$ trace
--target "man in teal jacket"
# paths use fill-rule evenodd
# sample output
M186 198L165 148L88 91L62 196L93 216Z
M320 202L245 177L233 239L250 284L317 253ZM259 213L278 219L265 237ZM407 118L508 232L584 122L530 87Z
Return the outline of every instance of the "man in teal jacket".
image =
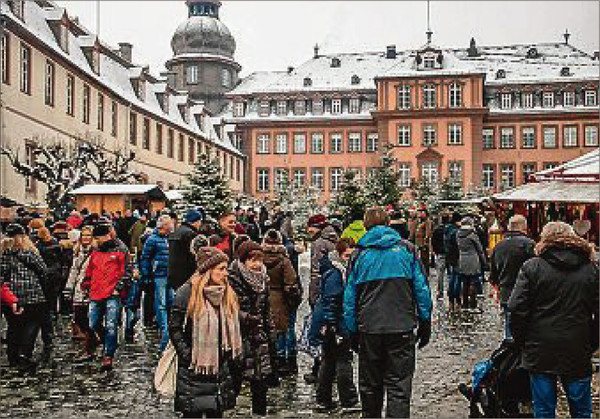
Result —
M418 253L413 245L402 239L396 231L389 227L389 217L383 208L373 208L366 211L364 223L367 232L358 243L358 253L352 262L344 295L344 324L347 332L359 338L359 380L363 417L381 417L385 387L387 395L386 417L409 417L412 382L415 366L415 342L421 349L429 342L431 331L431 314L432 304L430 291ZM418 327L416 341L413 330Z

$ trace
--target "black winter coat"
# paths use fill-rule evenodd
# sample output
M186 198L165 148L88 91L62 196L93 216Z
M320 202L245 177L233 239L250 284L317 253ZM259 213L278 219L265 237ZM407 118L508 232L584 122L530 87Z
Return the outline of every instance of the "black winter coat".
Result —
M508 307L511 313L511 327L515 341L523 347L523 367L533 373L548 373L575 379L592 375L591 355L598 346L599 287L598 276L598 267L579 248L566 248L550 247L539 256L526 261L518 276L516 284L508 302Z
M64 260L63 251L57 240L53 238L50 242L37 241L37 247L47 269L46 274L47 279L45 292L49 300L49 303L54 304L62 285L64 285L63 270L63 264Z
M191 320L186 321L186 314L191 291L191 283L187 282L177 290L172 308L168 315L168 328L169 336L178 356L178 365L175 400L175 411L199 413L209 410L215 410L218 393L222 396L220 411L233 408L235 404L236 396L233 370L235 370L235 363L232 359L230 351L225 352L221 358L220 372L219 376L198 374L189 369L192 353L192 329Z
M273 372L273 361L275 356L274 335L274 325L271 317L268 286L265 286L262 292L257 292L243 275L239 265L239 260L234 260L230 266L228 280L238 296L240 316L240 326L242 334L243 347L242 378L248 380L266 380ZM266 272L264 273L266 283L268 281Z
M190 245L192 241L199 233L194 227L184 222L181 226L174 231L168 238L169 251L168 270L168 276L167 283L176 290L189 280L196 270L197 266L195 257L190 250Z
M431 243L433 252L437 255L446 255L446 250L444 240L444 234L446 225L440 224L433 230L432 234Z
M516 282L519 271L524 263L529 259L535 256L534 251L535 242L524 234L517 231L509 231L501 242L496 245L491 257L490 275L489 279L490 283L499 287L500 293L500 301L501 305L506 305Z

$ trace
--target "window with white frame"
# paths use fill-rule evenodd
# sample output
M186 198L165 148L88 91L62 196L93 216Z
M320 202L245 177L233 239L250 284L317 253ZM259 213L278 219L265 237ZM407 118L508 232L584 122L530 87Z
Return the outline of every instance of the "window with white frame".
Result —
M404 124L398 126L398 145L403 146L410 146L411 144L411 126L409 125Z
M573 91L567 91L563 92L563 106L572 107L570 106L575 106L575 92Z
M90 99L91 93L90 86L84 83L83 88L82 111L82 121L85 123L89 124L90 120Z
M463 171L463 167L462 162L454 161L453 162L449 162L448 166L449 174L449 180L453 183L457 184L462 182Z
M488 189L494 188L495 186L495 173L494 166L490 164L485 164L483 165L482 176L482 184L483 188Z
M243 117L245 113L244 110L244 102L243 102L237 101L239 102L235 102L234 107L234 116L239 117Z
M529 181L530 176L534 174L536 171L536 164L534 163L524 163L522 166L523 183L528 183Z
M260 154L268 154L269 152L269 146L270 138L269 134L261 134L257 136L257 153Z
M288 181L288 173L287 169L283 168L277 168L275 171L275 187L277 191L280 191L287 185Z
M543 130L543 134L544 148L556 148L557 146L556 135L556 127L544 127Z
M452 107L460 107L462 104L462 88L459 84L455 83L451 83L449 87L449 106Z
M343 138L342 133L332 133L330 136L330 150L329 148L330 153L342 153L343 151Z
M259 116L268 116L270 113L270 106L269 101L265 100L259 102Z
M369 133L367 137L367 147L366 151L369 152L374 152L378 151L378 133Z
M408 85L400 85L398 88L398 108L401 109L410 109L412 104L411 95L411 87Z
M436 126L433 124L425 124L423 127L423 145L426 146L431 146L436 144L437 142L437 133Z
M508 109L512 108L512 94L510 93L502 93L501 96L501 108L504 109Z
M542 97L542 106L546 108L549 108L554 107L554 96L555 96L554 92L550 91L544 91Z
M359 113L360 111L360 99L358 98L351 98L349 101L349 113Z
M574 147L578 146L578 133L577 126L564 126L563 129L563 147Z
M277 134L276 137L276 148L275 153L278 154L286 154L287 152L287 134Z
M535 129L534 127L523 127L521 131L522 143L522 148L535 148L536 146Z
M224 87L230 87L232 83L232 80L230 71L227 69L222 69L221 72L221 85Z
M104 95L98 93L97 114L97 129L101 131L105 130L104 129Z
M525 92L527 93L523 93L522 100L522 106L525 108L533 108L534 106L534 94L531 92Z
M287 102L284 100L280 100L278 101L277 102L277 115L286 115L287 113Z
M449 124L448 127L448 144L451 145L459 145L463 143L462 136L462 125L457 123L453 123L455 124Z
M435 57L431 55L426 55L424 58L423 62L425 70L426 69L431 69L435 68Z
M552 162L548 163L544 163L543 168L543 170L553 169L559 166L559 163L555 162Z
M31 48L22 43L21 44L20 77L20 91L24 93L31 94Z
M55 102L55 65L50 60L46 60L45 84L45 104L49 106L53 107Z
M584 102L585 106L597 106L597 94L596 90L586 90L584 96Z
M311 152L314 154L319 154L324 152L324 145L323 134L321 133L314 133L312 134L311 143Z
M504 189L514 188L515 184L515 168L513 164L505 164L501 166L501 187Z
M191 65L186 67L186 80L187 84L197 84L198 82L198 77L199 71L198 66L194 65Z
M436 86L433 84L427 84L423 86L423 107L426 108L435 108L436 106Z
M294 171L293 180L293 184L294 188L299 189L303 187L304 187L306 180L306 173L305 169L295 169Z
M2 31L1 40L0 50L1 58L1 77L2 83L10 84L9 78L10 70L10 54L9 47L10 49L9 35L7 31Z
M438 174L439 170L438 167L438 163L433 161L429 162L423 162L421 166L421 177L427 184L432 185L437 183L439 177Z
M515 147L514 136L514 128L512 127L503 127L505 128L501 128L501 139L500 148L513 148Z
M304 115L306 112L306 101L304 100L296 100L294 103L294 113L297 115Z
M598 141L598 126L594 125L586 125L585 128L585 140L584 145L587 146L598 146L599 142Z
M257 169L257 190L260 192L269 192L270 190L269 173L269 169L265 168L263 169Z
M483 149L491 149L495 148L494 133L494 129L492 128L486 128L482 130L482 143Z
M341 168L331 168L330 171L330 190L333 191L337 191L339 190L343 180L343 169Z
M306 152L306 134L302 133L298 133L294 134L294 153L299 154L307 153Z
M341 112L341 99L332 99L331 104L331 113L334 114L340 114Z
M399 163L398 168L398 178L399 186L402 187L409 187L411 183L411 167L410 163Z
M362 150L362 137L360 132L352 132L348 134L348 152L351 153L361 152Z
M323 169L321 168L312 168L311 171L311 185L319 190L323 190L324 188L324 178Z
M323 100L321 99L316 99L312 101L312 113L316 115L319 115L323 113Z

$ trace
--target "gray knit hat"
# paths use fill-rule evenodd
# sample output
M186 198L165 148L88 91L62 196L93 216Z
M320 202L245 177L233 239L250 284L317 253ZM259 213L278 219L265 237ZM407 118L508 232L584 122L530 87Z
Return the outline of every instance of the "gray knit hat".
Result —
M198 273L202 274L208 271L223 262L228 262L229 258L226 254L218 249L211 247L201 247L196 254L197 269Z

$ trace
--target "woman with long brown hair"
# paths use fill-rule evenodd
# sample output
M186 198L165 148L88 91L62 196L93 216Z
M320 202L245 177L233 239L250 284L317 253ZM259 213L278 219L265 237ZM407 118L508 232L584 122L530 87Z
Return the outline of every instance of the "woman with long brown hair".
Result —
M44 292L46 277L46 267L35 246L28 237L24 228L17 224L12 224L7 227L6 236L0 244L0 275L5 282L10 283L20 305L24 309L21 314L17 315L8 310L5 313L8 324L7 336L8 344L7 353L9 364L20 369L30 371L36 367L32 357L35 343L42 324L47 306L47 300Z
M183 417L222 417L223 411L234 407L236 395L232 372L234 362L242 353L242 341L239 322L239 307L236 294L227 281L227 255L215 248L203 247L196 252L197 272L183 285L177 290L172 309L168 316L168 328L171 341L177 353L178 365L175 400L175 410L183 413Z

